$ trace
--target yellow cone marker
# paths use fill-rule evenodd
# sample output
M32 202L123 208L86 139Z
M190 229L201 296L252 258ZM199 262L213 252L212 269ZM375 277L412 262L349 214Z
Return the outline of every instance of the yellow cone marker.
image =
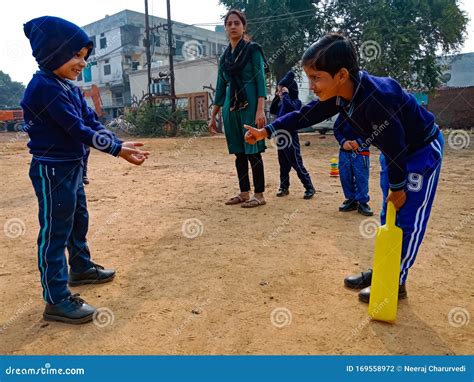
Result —
M396 217L396 210L393 203L389 202L387 206L386 224L378 228L375 241L375 248L373 262L373 269L368 314L375 320L390 322L395 322L397 313L398 297L401 257L402 242L403 234L402 229L395 225Z

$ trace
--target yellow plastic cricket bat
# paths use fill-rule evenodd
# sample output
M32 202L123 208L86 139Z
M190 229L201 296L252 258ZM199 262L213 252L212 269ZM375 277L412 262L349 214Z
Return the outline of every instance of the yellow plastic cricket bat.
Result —
M403 235L402 229L395 225L396 217L396 210L392 202L389 202L387 206L386 224L377 229L373 262L373 269L368 314L375 320L390 322L395 322L397 314L398 296L401 258L402 241Z

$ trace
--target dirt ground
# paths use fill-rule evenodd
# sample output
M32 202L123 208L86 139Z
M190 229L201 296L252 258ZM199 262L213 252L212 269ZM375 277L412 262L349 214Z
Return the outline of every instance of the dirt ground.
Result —
M90 184L86 188L90 216L89 243L95 262L118 270L113 283L73 288L90 303L102 309L94 323L77 326L42 321L43 307L36 253L37 222L37 203L28 175L30 157L25 146L26 137L13 133L2 133L0 137L1 232L0 291L0 354L470 354L473 348L473 325L469 320L474 311L474 256L472 219L474 215L473 178L474 140L467 149L455 150L446 145L446 156L428 230L416 262L410 273L407 286L409 298L400 302L397 323L393 325L368 320L366 305L358 301L356 292L343 288L343 278L348 274L368 268L371 264L374 241L365 230L374 229L374 222L356 213L338 213L338 206L344 200L339 180L329 176L329 160L339 152L333 136L305 135L301 139L312 143L302 148L305 162L317 189L315 198L308 201L302 199L303 189L293 171L291 193L287 198L275 198L278 185L278 163L275 149L271 146L264 155L267 187L267 206L248 210L235 206L225 206L224 201L238 190L233 158L227 152L224 137L143 140L154 155L141 167L134 167L124 161L93 151L90 162ZM373 149L371 160L371 205L378 215L382 196L378 184L378 153Z

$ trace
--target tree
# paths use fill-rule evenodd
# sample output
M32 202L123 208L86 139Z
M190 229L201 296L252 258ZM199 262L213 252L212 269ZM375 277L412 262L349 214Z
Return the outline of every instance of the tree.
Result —
M405 87L414 90L433 90L439 85L442 66L439 57L459 50L464 40L468 19L466 15L459 7L457 0L326 0L323 7L326 11L330 9L327 19L326 28L341 31L347 34L359 49L361 61L361 67L376 75L393 77ZM338 18L331 18L332 14L337 14Z
M244 11L248 22L248 31L252 40L262 45L269 64L272 75L278 80L301 59L302 54L307 46L309 41L313 41L314 36L322 36L322 13L318 12L316 5L319 1L303 0L220 0L220 3L229 9L234 8Z
M360 53L361 67L376 75L394 77L405 87L414 90L434 90L439 84L443 65L439 57L459 51L465 38L468 19L466 13L460 9L458 0L287 0L220 0L226 7L239 9L245 12L249 22L249 31L255 41L261 44L269 60L272 74L278 79L299 61L305 48L328 31L340 31L349 36Z
M1 71L0 72L0 108L19 108L22 97L25 89L24 85L18 82L12 81L9 75Z

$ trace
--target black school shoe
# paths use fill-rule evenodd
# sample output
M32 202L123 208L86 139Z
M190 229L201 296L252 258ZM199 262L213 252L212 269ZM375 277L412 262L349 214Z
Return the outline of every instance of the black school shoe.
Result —
M359 203L358 209L358 213L363 215L366 216L373 216L373 212L370 207L367 203Z
M105 283L113 280L115 276L115 271L110 269L104 269L104 267L94 263L92 263L92 267L84 272L80 273L76 273L71 271L69 274L69 280L68 282L70 286L75 286L87 284L96 284Z
M280 188L277 193L276 195L277 197L281 197L289 195L289 189L281 188Z
M360 291L359 294L359 300L365 303L369 303L370 297L370 286L368 286ZM398 296L398 300L402 300L407 298L407 293L405 284L403 284L399 286Z
M357 209L358 207L358 202L354 200L347 199L340 205L339 210L339 211L344 212L353 211Z
M43 314L43 318L48 321L55 321L73 324L83 324L92 321L96 308L86 303L83 299L79 297L79 294L73 294L55 305L47 303Z
M367 270L369 271L365 271L360 273L356 275L352 275L345 278L344 281L345 286L352 289L362 289L367 287L371 285L372 275L372 269Z
M311 199L315 194L315 190L314 188L310 188L305 190L303 198L306 199Z

